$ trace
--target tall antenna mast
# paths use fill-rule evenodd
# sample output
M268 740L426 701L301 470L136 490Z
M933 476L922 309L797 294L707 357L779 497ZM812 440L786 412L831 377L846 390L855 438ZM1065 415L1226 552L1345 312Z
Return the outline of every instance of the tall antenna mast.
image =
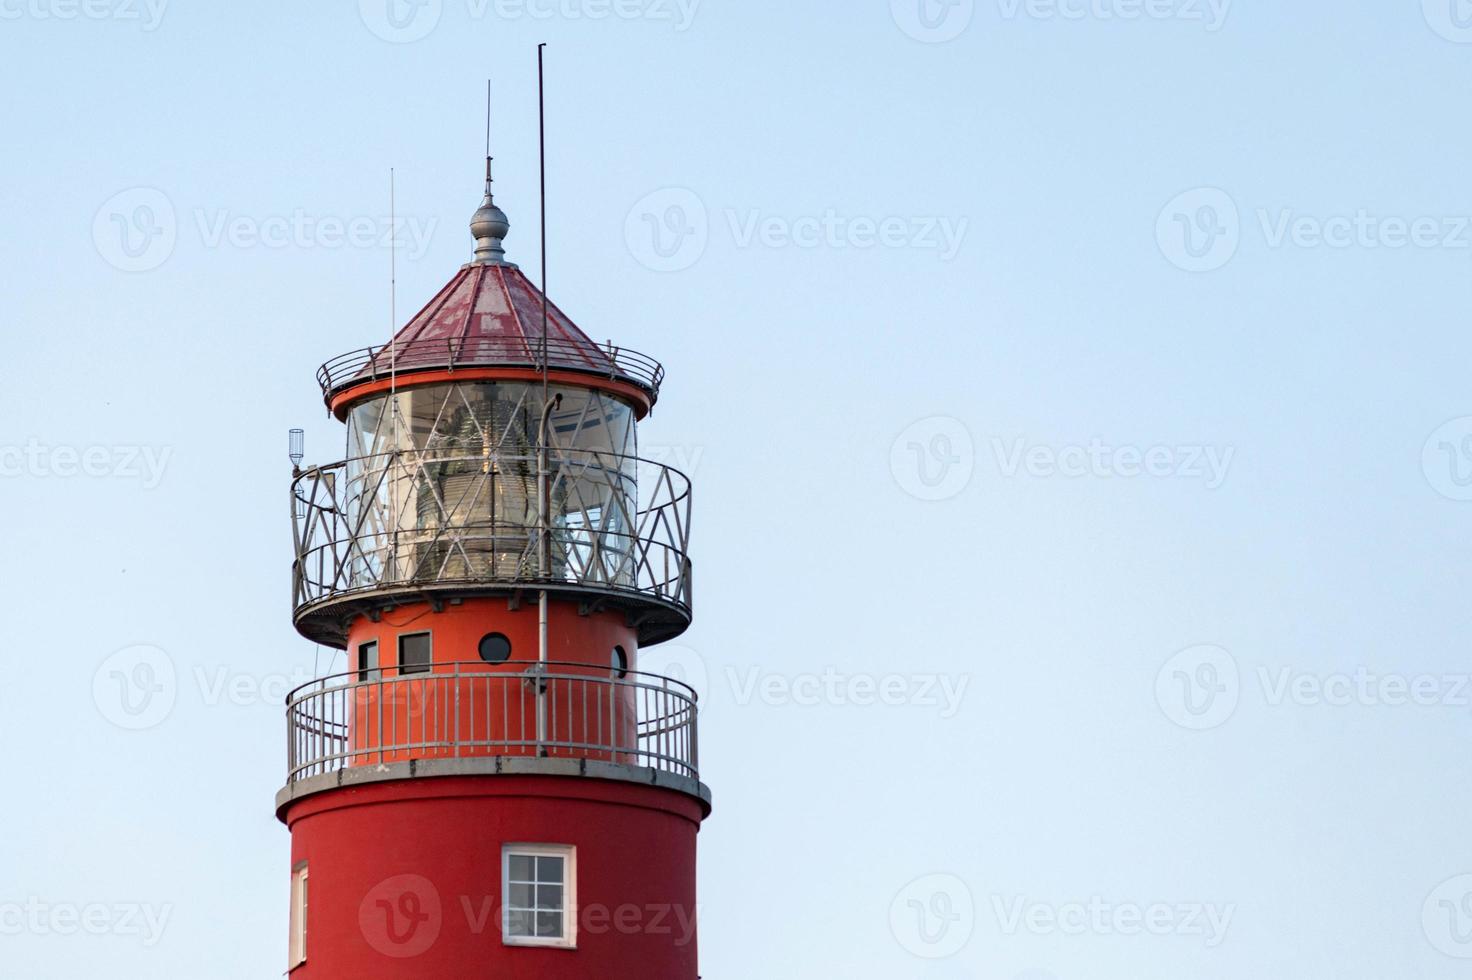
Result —
M490 192L492 176L491 130L492 86L488 78L486 90L485 158L486 162L486 172L487 192Z
M391 400L396 386L396 345L394 341L397 332L396 311L396 212L395 189L395 170L391 166L390 173L390 322L389 343L391 368L390 377Z
M390 332L389 336L390 362L390 379L389 404L393 437L392 454L387 466L396 467L400 450L400 422L396 388L397 319L396 314L396 220L395 169L391 166L390 173ZM398 514L398 481L393 473L390 477L390 504L393 508L393 513Z
M548 324L547 260L546 175L544 50L548 44L544 42L538 46L539 102L539 117L541 240L541 275L542 309L541 362L544 405L547 399L548 343L547 330Z

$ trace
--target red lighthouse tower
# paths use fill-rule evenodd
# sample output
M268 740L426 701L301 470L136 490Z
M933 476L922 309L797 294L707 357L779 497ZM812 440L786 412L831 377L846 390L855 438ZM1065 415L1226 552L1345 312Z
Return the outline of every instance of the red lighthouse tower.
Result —
M307 638L346 651L349 672L304 684L288 699L289 769L276 809L292 837L290 971L299 980L351 977L696 980L696 835L711 803L697 770L696 693L678 681L639 672L640 651L681 634L691 622L690 483L681 473L638 458L637 425L655 404L664 370L643 354L595 343L504 258L507 217L493 202L488 158L485 196L471 223L475 255L387 345L347 354L325 364L318 375L329 411L347 427L342 461L296 470L293 486L295 627Z

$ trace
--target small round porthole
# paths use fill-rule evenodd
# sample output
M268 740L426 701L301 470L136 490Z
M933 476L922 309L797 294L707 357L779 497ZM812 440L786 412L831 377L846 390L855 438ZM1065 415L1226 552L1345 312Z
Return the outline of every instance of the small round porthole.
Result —
M617 678L623 678L627 676L629 666L627 653L621 645L613 647L611 661L611 665Z
M487 663L502 663L509 660L511 652L511 643L506 636L500 633L489 633L480 640L478 650L480 658Z

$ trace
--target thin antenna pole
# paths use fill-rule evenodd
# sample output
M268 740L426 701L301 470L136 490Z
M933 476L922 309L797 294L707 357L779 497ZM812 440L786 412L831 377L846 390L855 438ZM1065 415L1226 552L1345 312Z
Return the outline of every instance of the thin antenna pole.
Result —
M541 358L544 405L547 399L548 343L547 331L548 321L547 264L546 173L544 52L547 44L543 43L538 45L540 183L541 237L541 271L542 311Z
M491 86L491 80L487 79L486 125L486 150L485 155L489 159L491 155L490 149L491 145L490 141L491 135L491 101L492 97Z
M555 405L548 397L548 372L547 341L548 307L546 270L547 266L546 176L545 130L544 50L547 45L543 42L538 47L539 126L541 200L541 258L542 324L540 365L542 378L542 409L538 451L539 571L544 584L538 596L539 614L538 660L540 669L547 663L549 646L548 625L548 591L545 583L551 577L550 498L548 459L549 419ZM545 690L539 679L537 709L538 756L545 754L546 724Z
M390 388L391 400L395 393L396 383L396 345L393 341L397 331L396 312L396 211L395 188L395 170L391 166L390 173L390 328L389 338L391 369Z
M396 314L396 210L395 187L395 170L391 166L390 173L390 333L391 376L391 387L394 381L393 369L396 365L396 348L391 342L397 331Z
M390 173L390 334L389 338L390 358L390 392L389 405L393 438L390 459L384 464L391 469L397 469L400 447L399 405L397 401L396 382L397 325L396 308L396 219L395 170L391 166ZM399 514L397 497L398 481L396 473L391 473L389 483L390 506L394 521L389 573L396 574L398 557L397 524Z

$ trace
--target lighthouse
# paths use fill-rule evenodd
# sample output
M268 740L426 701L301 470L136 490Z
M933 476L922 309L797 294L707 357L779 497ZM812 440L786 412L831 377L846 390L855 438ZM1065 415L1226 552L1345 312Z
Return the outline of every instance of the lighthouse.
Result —
M682 473L639 457L638 428L654 407L665 375L657 361L621 346L595 343L506 257L509 220L494 200L488 156L484 196L471 221L472 257L387 343L330 359L317 374L327 409L346 429L340 461L305 467L293 446L293 624L305 638L346 652L346 672L311 680L287 698L288 769L275 809L291 833L289 973L298 980L357 978L696 980L696 837L712 801L697 768L697 693L678 680L640 671L643 651L681 634L691 622L690 483Z

